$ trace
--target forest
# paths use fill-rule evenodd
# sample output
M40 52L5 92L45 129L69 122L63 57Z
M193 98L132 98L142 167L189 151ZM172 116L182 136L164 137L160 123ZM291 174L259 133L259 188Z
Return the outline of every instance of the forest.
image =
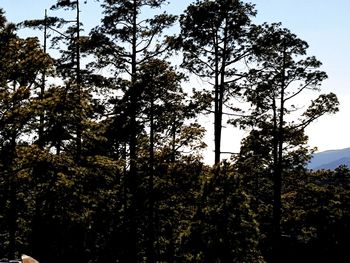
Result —
M98 0L103 11L101 22L88 32L83 31L84 23L80 18L80 5L88 5L89 1L58 0L50 9L76 13L76 20L69 21L64 17L47 16L15 24L6 20L6 10L0 10L0 258L16 259L24 252L43 263L76 262L88 263L111 262L190 262L227 263L346 262L350 255L350 171L345 165L333 170L308 170L307 165L315 149L309 147L305 127L324 115L337 113L339 104L335 93L323 94L321 87L328 74L321 70L321 61L308 53L308 44L279 23L254 24L252 19L257 13L254 4L239 0L195 0L178 16L165 12L166 0ZM226 125L243 129L249 134L241 140L240 152L223 157L222 145L231 143L221 135ZM44 34L43 41L36 37L20 37L19 31L25 27ZM205 133L213 131L214 152L206 152ZM210 129L201 122L203 116L210 116L212 123ZM189 86L193 78L200 78L206 85ZM203 154L212 154L214 163L204 162ZM302 97L313 98L304 105L297 104Z

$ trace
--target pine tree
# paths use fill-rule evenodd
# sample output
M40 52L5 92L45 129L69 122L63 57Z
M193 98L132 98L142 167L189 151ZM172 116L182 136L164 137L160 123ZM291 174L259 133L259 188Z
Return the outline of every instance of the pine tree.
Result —
M124 145L125 153L128 145L128 156L129 168L128 176L125 180L128 199L125 205L126 217L129 221L128 232L125 245L125 256L131 262L137 262L140 255L138 247L138 237L136 221L136 193L138 178L137 179L138 139L138 133L141 134L141 127L137 121L138 103L140 91L140 86L138 82L138 72L141 64L162 55L169 48L160 40L163 35L163 30L171 26L175 22L175 17L164 13L145 19L141 14L142 10L149 8L153 9L161 7L165 2L164 0L152 1L121 1L117 0L113 1L104 1L102 5L104 12L104 17L102 20L102 25L91 32L90 47L97 59L95 66L99 68L110 67L114 76L118 79L117 75L124 74L129 75L122 81L116 81L121 84L122 98L115 107L115 115L121 117L127 128L126 131L127 136ZM150 262L155 262L154 253L149 249L147 257ZM123 111L118 113L120 105Z
M339 103L335 94L323 94L311 102L305 112L300 112L293 102L296 98L308 90L319 91L322 81L327 78L326 73L318 69L322 64L314 57L306 57L307 43L296 36L287 29L281 28L279 24L266 25L255 27L255 56L256 68L249 71L248 86L245 94L252 107L251 117L243 119L242 125L252 126L253 132L263 138L263 145L269 147L270 161L272 171L273 191L273 238L274 262L280 262L279 248L281 233L280 225L282 209L281 196L283 188L283 179L288 168L287 164L294 165L288 162L287 154L297 150L301 154L305 153L304 145L306 141L304 130L306 126L324 114L337 112ZM287 117L293 114L299 116L298 121L289 121ZM303 167L307 158L300 157L299 164Z
M215 164L220 163L221 147L221 139L223 115L225 107L230 97L237 95L239 88L238 81L245 75L237 69L236 65L249 55L251 51L248 39L250 28L250 19L255 13L254 7L250 4L246 4L240 1L225 0L215 1L203 0L190 5L180 19L181 33L179 37L174 40L174 45L182 47L183 55L183 62L182 66L202 78L208 79L213 88L214 104L214 131L215 153Z
M43 51L40 46L38 39L34 38L30 38L22 39L16 35L16 29L15 24L7 23L2 10L0 13L0 42L1 47L0 54L0 109L1 113L0 122L1 129L0 136L1 147L0 151L1 177L2 198L4 207L4 215L2 225L7 227L1 230L8 241L4 247L2 253L12 258L16 256L19 238L17 234L20 229L19 220L18 216L20 200L19 196L22 196L24 190L19 188L21 180L20 174L23 169L17 159L19 148L24 147L27 143L26 138L32 136L33 132L31 124L37 116L34 104L35 97L34 96L40 74L45 68L49 68L52 64L52 60Z

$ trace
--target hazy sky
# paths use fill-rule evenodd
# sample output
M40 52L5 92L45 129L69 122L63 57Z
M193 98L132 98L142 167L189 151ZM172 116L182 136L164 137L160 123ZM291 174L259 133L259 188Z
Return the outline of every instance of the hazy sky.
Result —
M308 43L310 47L307 55L315 55L323 64L322 69L326 71L329 77L322 87L323 92L327 93L331 91L337 94L341 104L339 113L332 116L324 116L308 128L307 132L310 138L309 142L310 146L317 146L319 150L344 148L350 146L350 125L348 119L350 119L350 71L350 0L255 0L250 2L254 3L258 12L257 17L253 20L257 23L268 22L279 22ZM56 1L50 0L0 0L0 6L6 11L6 15L9 21L17 22L26 19L43 18L44 10L49 8ZM81 4L81 21L88 27L92 27L99 21L100 11L98 4L95 0L87 0L88 4ZM225 134L224 151L239 151L239 138L245 133L228 130ZM170 0L169 10L177 15L193 0ZM56 15L57 11L49 11L49 15ZM74 11L71 16L74 17Z

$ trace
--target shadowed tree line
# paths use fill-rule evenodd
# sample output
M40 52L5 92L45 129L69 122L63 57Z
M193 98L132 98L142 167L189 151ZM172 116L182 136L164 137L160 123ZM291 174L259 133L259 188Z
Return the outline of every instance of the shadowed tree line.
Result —
M337 112L339 103L334 93L315 95L328 75L320 69L321 62L307 54L308 44L280 24L254 24L251 19L257 14L254 5L237 0L199 0L189 5L179 17L163 12L166 0L100 0L103 16L100 24L84 35L79 6L79 1L60 1L51 8L76 12L75 22L45 15L45 19L25 21L17 25L7 22L3 10L0 14L0 206L0 257L15 258L22 253L31 254L41 262L335 262L348 257L350 225L349 221L350 171L344 166L332 171L308 171L306 166L314 149L308 147L304 128L323 115ZM242 140L240 152L225 161L221 156L222 139L223 125L232 125L246 130L249 134ZM199 121L204 114L213 115L214 165L203 164L204 138L207 128ZM23 26L44 31L44 44L35 37L22 38L16 33ZM195 75L208 84L190 89L188 80ZM179 35L168 36L168 30L178 25ZM174 65L174 56L181 59L181 65Z

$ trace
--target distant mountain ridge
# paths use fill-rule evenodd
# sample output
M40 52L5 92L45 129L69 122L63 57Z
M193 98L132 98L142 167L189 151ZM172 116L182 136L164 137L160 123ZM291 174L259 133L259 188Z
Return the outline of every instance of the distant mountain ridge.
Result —
M335 169L341 165L346 165L350 168L350 147L348 148L341 149L335 150L329 150L317 153L314 154L309 164L308 163L308 168L311 169L315 170L326 169L334 170Z

